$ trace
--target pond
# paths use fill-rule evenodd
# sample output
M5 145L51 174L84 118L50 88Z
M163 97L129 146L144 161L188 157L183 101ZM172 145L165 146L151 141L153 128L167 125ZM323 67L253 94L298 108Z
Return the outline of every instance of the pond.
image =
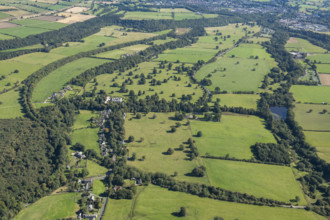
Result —
M287 109L286 107L282 107L272 106L274 107L270 107L270 111L271 111L274 117L275 118L285 120L287 116Z

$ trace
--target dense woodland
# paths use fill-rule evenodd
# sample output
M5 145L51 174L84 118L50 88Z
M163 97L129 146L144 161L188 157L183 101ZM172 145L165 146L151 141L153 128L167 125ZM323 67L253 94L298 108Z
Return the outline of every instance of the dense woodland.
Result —
M69 99L63 98L52 106L35 109L31 101L33 89L40 80L54 70L72 61L107 51L164 38L165 35L144 40L107 47L74 55L54 62L40 69L23 81L23 85L20 89L20 101L25 115L24 119L0 120L0 160L1 166L0 187L0 219L9 219L16 215L25 203L33 202L60 186L67 184L73 188L80 173L69 173L64 175L65 166L67 161L67 145L71 145L70 131L75 113L81 109L96 111L111 109L113 113L105 122L106 129L105 138L113 150L108 157L100 157L91 151L86 152L87 157L114 171L105 179L111 188L106 192L109 197L117 199L132 199L136 191L136 187L128 187L116 192L112 190L112 186L123 186L126 178L141 178L145 184L151 183L171 190L219 200L258 205L276 206L289 204L269 199L258 198L254 196L210 186L177 181L167 175L159 173L146 173L126 165L128 151L120 144L125 136L123 113L176 112L175 120L181 121L187 112L204 115L204 119L217 122L221 120L221 112L232 112L240 114L255 115L265 119L267 127L278 140L278 144L264 144L258 143L251 147L255 159L246 162L287 165L292 162L297 163L295 168L310 173L300 179L306 194L313 198L320 191L323 197L309 208L323 215L329 215L330 191L323 183L330 181L330 165L318 157L315 148L306 143L303 132L294 119L293 108L293 98L289 91L291 85L299 83L297 78L303 74L303 69L284 48L289 34L309 40L313 43L328 49L330 44L330 37L306 31L288 31L279 27L261 16L239 15L235 16L231 13L225 13L211 19L174 21L170 20L146 21L120 20L120 16L110 14L68 26L59 30L17 39L0 41L0 50L11 49L41 43L50 49L68 41L79 41L84 37L98 32L102 27L114 24L137 30L151 32L179 27L192 27L191 32L177 37L172 31L166 35L177 39L162 45L155 45L133 56L122 58L117 62L107 63L88 70L70 80L70 84L84 86L97 75L131 69L141 62L148 61L167 49L181 48L196 42L196 37L205 35L204 27L225 25L231 23L250 21L267 24L275 30L270 42L262 44L278 63L280 68L273 68L267 76L275 82L282 82L280 87L272 93L261 93L257 110L238 107L221 106L218 100L210 107L208 101L212 101L212 94L205 93L199 100L193 103L189 98L169 101L160 98L157 94L141 99L135 94L130 95L124 104L104 103L105 94L87 93ZM274 119L269 109L270 106L281 106L289 108L286 121ZM191 77L192 82L203 86L203 82L197 82L192 76L204 63L200 61L190 68L182 66L180 70ZM35 52L35 49L1 54L0 59L7 59L27 53ZM190 140L189 153L191 160L200 155L197 149ZM214 158L212 159L225 159L238 160L234 158ZM296 155L295 159L289 155Z

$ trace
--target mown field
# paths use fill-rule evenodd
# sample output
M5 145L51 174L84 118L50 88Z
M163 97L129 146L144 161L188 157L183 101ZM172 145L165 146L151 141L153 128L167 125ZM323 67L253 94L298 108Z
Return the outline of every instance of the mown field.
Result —
M76 217L76 211L78 211L79 207L77 203L80 198L80 193L62 193L64 194L59 194L47 196L42 198L36 202L25 208L14 218L18 220L35 219L43 219L47 220L54 219L60 219L72 217Z
M159 62L145 62L140 64L136 68L128 70L123 73L118 73L118 71L112 74L106 74L100 75L96 77L96 82L92 81L86 85L85 90L91 92L95 86L97 88L96 92L103 90L108 94L112 96L128 97L130 89L134 91L135 95L138 95L140 90L141 94L137 98L142 98L153 95L157 93L159 97L167 100L178 99L182 97L182 95L191 95L193 101L195 101L202 96L203 92L201 88L196 84L192 84L189 77L185 74L178 74L176 70L174 70L177 66L181 66L183 64L173 64L172 70L168 70L168 65L167 63L165 69L159 69ZM126 93L120 92L120 86L129 78L134 82L130 86L127 82L125 88L129 91ZM146 78L145 84L138 84L142 73ZM152 80L160 81L162 85L150 85ZM154 68L156 68L157 74L152 74ZM152 77L152 79L147 79L149 73ZM174 76L176 78L180 77L182 80L175 80ZM165 84L164 80L168 80ZM192 87L188 87L190 83ZM114 86L115 82L118 85ZM173 92L175 95L173 98Z
M203 137L195 137L196 145L202 155L223 156L230 155L228 156L242 159L249 159L253 156L250 147L256 143L277 143L270 131L265 129L263 120L255 116L223 115L220 122L191 121L191 125L192 134L196 135L198 131L202 131Z
M253 94L217 94L212 96L212 101L216 101L219 97L220 101L220 104L224 106L225 105L229 107L239 107L256 109L257 107L257 100L260 98L259 95Z
M66 83L72 78L91 68L102 64L109 61L101 59L86 58L82 58L67 64L57 69L49 74L41 80L37 85L33 92L32 101L37 102L42 102L44 101L55 92L59 91L64 85Z
M160 219L158 220L179 219L172 214L179 211L180 207L185 207L187 215L183 219L212 219L217 216L227 219L236 219L245 220L256 219L260 220L264 219L275 220L279 219L284 220L326 219L314 213L306 211L305 210L269 207L263 206L257 206L214 200L207 198L203 198L185 193L169 191L166 189L152 185L150 185L144 189L141 189L141 193L134 199L134 205L131 200L115 200L109 199L104 218L109 220L116 219Z
M171 126L175 126L176 121L168 119L174 116L174 113L155 113L156 119L151 119L154 113L149 113L148 115L144 116L140 119L135 119L133 114L128 114L125 122L126 138L134 135L135 141L127 144L130 156L136 153L136 161L128 161L128 164L139 168L145 171L154 172L162 172L171 175L175 172L179 173L176 178L180 180L184 180L192 182L208 183L206 178L199 178L187 176L192 170L200 164L199 159L192 161L188 160L186 149L183 151L176 150L172 155L167 155L166 152L169 148L176 149L181 145L188 146L184 143L192 136L189 126L184 125L187 121L181 121L181 126L177 128L175 133L170 133ZM141 160L143 156L145 156L145 161Z
M290 167L270 165L249 163L233 161L212 159L204 159L203 161L206 167L207 175L212 185L221 187L228 190L251 194L257 197L271 198L276 200L288 202L298 196L301 198L299 204L304 205L306 204L303 193L297 181L296 180Z
M323 102L328 103L330 103L330 87L324 86L309 86L297 85L293 85L290 90L291 94L292 92L294 97L296 101L296 102L307 103L313 103L322 104Z
M296 104L294 109L295 117L296 120L299 124L305 130L323 131L326 130L330 131L330 105L322 105L300 104Z

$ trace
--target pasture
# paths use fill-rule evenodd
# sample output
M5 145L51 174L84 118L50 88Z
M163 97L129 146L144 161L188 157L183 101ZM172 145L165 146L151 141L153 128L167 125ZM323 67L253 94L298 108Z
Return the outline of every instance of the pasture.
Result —
M208 183L207 177L200 178L187 176L195 167L200 165L199 158L192 161L188 160L186 149L183 151L176 150L172 155L167 155L166 152L168 148L177 149L181 145L188 146L184 143L192 136L189 126L184 125L186 120L180 122L182 125L176 129L176 132L168 132L171 130L171 126L175 126L176 121L168 119L174 116L174 113L155 113L156 118L155 119L151 119L154 113L150 113L140 119L136 119L134 115L128 114L125 121L126 139L130 136L134 136L135 141L127 144L129 151L129 157L136 153L136 160L134 161L129 160L126 164L131 165L148 172L161 172L172 175L176 172L178 173L176 179L194 182ZM144 161L141 157L145 156Z
M218 97L220 100L220 105L222 106L226 105L228 107L239 107L256 109L257 107L257 100L260 98L259 95L253 94L216 94L212 96L212 100L215 101L216 101Z
M106 167L101 166L95 162L91 160L87 160L87 169L89 172L88 176L86 177L93 177L100 176L104 176L108 170L108 169L104 168Z
M118 71L112 74L106 74L100 75L96 77L97 85L93 80L86 85L85 90L91 92L95 87L97 88L96 92L103 90L108 94L112 96L127 97L130 93L124 93L120 91L120 87L125 80L132 79L133 84L126 83L125 87L128 91L133 90L136 96L137 94L139 98L143 98L147 96L154 95L156 92L160 98L163 98L169 101L173 99L178 99L182 97L182 95L191 95L193 101L195 101L204 94L201 88L195 84L192 84L189 77L184 74L179 74L174 70L177 66L181 66L183 64L173 64L172 70L168 70L168 68L163 69L159 69L159 63L153 62L145 62L140 64L136 68L128 70L122 73L118 73ZM140 77L142 73L147 77L148 75L152 75L152 79L146 79L146 84L139 84ZM159 85L150 85L152 80L160 81L162 83ZM157 74L151 74L156 67ZM180 77L182 80L175 80L174 76L175 77ZM165 84L164 80L168 80ZM113 85L117 82L117 86ZM191 87L188 86L191 82ZM142 93L139 95L139 90ZM130 77L130 71L132 75ZM173 97L173 93L176 95ZM167 63L166 67L169 65Z
M297 85L293 85L290 90L291 93L293 93L293 97L295 98L296 102L307 103L313 103L322 104L323 102L328 103L330 103L330 87L324 86L311 86Z
M328 130L326 131L330 131L330 105L323 105L301 104L296 104L294 110L295 115L295 119L304 130L323 131ZM324 109L326 112L323 113Z
M330 74L330 64L320 64L316 64L317 68L317 71L320 73L325 73ZM328 62L330 63L330 61Z
M318 74L320 81L323 86L330 86L330 74Z
M210 179L211 185L218 186L222 188L243 193L251 194L257 197L269 198L287 202L299 195L300 199L299 204L304 205L306 204L303 193L298 182L296 180L290 167L270 165L250 163L233 161L212 159L204 159L203 161L206 167L207 175Z
M70 79L95 66L98 66L108 61L107 60L88 58L83 58L74 61L63 66L57 69L46 76L40 80L33 92L32 101L35 102L42 102L50 96L55 92L59 91Z
M133 54L146 49L146 48L150 47L150 45L138 44L139 45L128 46L130 47L125 47L120 49L109 51L95 55L95 57L107 58L112 59L120 59L122 55L129 54Z
M103 181L102 180L98 180L96 178L93 182L93 194L98 195L98 196L105 192L106 188L106 187Z
M11 90L11 91L1 94L0 95L0 117L1 119L14 118L23 116L23 114L21 111L21 106L19 103L19 91Z
M50 31L50 30L34 27L20 26L19 27L15 27L11 28L0 29L0 33L9 35L21 38L28 37L26 36L38 34L45 32Z
M15 20L11 22L17 24L18 24L22 26L29 27L40 28L50 30L57 30L66 26L68 25L61 23L57 22L53 22L44 20L30 19L25 19L23 20Z
M13 37L8 35L2 34L0 34L0 40L7 40L15 38Z
M142 189L141 189L134 199L135 203L130 200L117 200L109 199L105 214L105 219L156 219L163 220L179 219L171 213L179 211L180 207L185 207L187 212L184 219L212 219L216 216L222 217L225 219L238 219L242 220L257 219L264 219L275 220L279 219L286 220L320 220L325 218L320 216L313 212L309 212L304 210L281 208L276 207L258 206L236 203L222 201L204 198L180 192L169 191L154 185L150 185Z
M305 133L307 143L308 143L313 146L316 147L317 153L321 159L325 160L328 163L330 163L330 145L329 147L330 139L330 132L318 132L308 131L304 131L304 135Z
M154 19L152 20L167 19L172 19L172 16L170 12L147 12L133 11L129 11L125 13L124 19L135 20L147 20Z
M61 194L50 195L42 198L36 202L28 206L21 211L14 219L20 220L31 219L43 219L47 220L54 219L60 219L72 217L76 216L75 212L78 211L79 207L77 203L80 198L80 193L63 193Z
M195 63L199 60L207 61L211 59L218 51L215 49L194 48L192 48L194 47L187 47L183 48L179 48L172 50L168 50L164 51L164 53L159 55L157 59L154 60L157 61L163 61L176 62L178 61L184 63Z
M261 143L277 143L270 131L265 129L264 122L262 119L254 116L227 115L223 114L220 122L211 122L192 120L190 125L193 135L197 134L198 131L202 131L203 137L195 137L196 145L201 155L222 156L226 156L227 154L231 157L242 159L250 159L253 155L250 149L251 146L258 142Z
M290 37L290 38L285 46L285 48L289 51L296 51L308 53L325 53L326 51L326 50L322 48L312 44L309 41L299 38Z
M308 59L313 62L316 61L314 62L319 63L330 64L330 54L315 54L307 56Z
M79 110L80 113L75 115L75 117L73 129L77 129L88 128L90 125L90 120L93 116L95 118L99 116L99 114L91 112L92 111L84 110Z
M99 156L100 154L100 150L98 142L98 134L99 128L80 128L82 129L77 129L73 131L72 138L72 144L79 143L83 144L85 146L85 150L89 149L93 149Z

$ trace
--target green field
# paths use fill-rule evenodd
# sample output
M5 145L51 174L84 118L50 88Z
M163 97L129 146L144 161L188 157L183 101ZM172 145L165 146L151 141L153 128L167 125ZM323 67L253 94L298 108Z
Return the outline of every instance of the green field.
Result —
M31 27L19 26L20 27L16 27L10 28L0 29L0 33L6 34L17 37L23 38L27 36L32 35L38 34L49 31L50 30L35 27Z
M262 206L258 206L235 203L209 199L210 198L203 198L185 193L170 191L169 190L152 185L150 185L141 191L141 193L134 199L135 203L130 200L117 200L109 199L104 216L104 219L110 220L123 219L157 219L161 220L180 219L177 217L171 214L179 211L180 207L186 207L187 215L182 219L212 219L216 216L223 217L225 220L230 219L251 220L249 219L262 220L266 219L269 220L308 220L306 219L320 220L325 218L320 216L313 212L304 210Z
M102 180L97 180L96 178L93 182L93 194L98 195L98 196L105 192L106 189L105 185Z
M320 158L325 160L328 163L330 163L330 144L329 146L330 140L330 132L319 132L305 131L304 133L306 137L306 141L311 145L315 147L316 147L318 154Z
M232 157L243 159L249 159L253 156L250 147L256 143L276 143L276 142L271 132L265 129L263 120L254 116L241 116L223 115L220 122L191 121L191 129L193 134L197 134L198 131L202 131L203 137L195 137L196 145L201 155L224 156L227 154Z
M326 50L320 47L316 46L312 44L308 41L300 38L293 38L297 41L292 43L287 43L285 46L288 51L298 51L308 53L325 53L326 51Z
M175 62L179 60L180 62L187 63L195 63L199 60L202 60L207 61L211 59L218 51L218 50L213 49L195 48L191 46L183 48L179 48L172 50L168 50L164 51L164 53L159 55L156 61L164 61Z
M108 61L107 60L88 58L83 58L74 61L63 66L50 73L39 82L34 90L33 94L32 101L37 102L42 102L54 92L60 91L64 85L66 83L72 78L95 66L100 65Z
M307 56L308 59L312 61L316 61L318 64L318 62L322 63L326 63L329 64L330 62L330 54L317 54L315 55L311 55Z
M163 98L169 101L173 99L173 98L177 99L182 97L182 95L191 95L193 101L195 101L202 96L203 92L201 88L195 84L191 83L191 87L188 86L190 82L190 78L185 74L177 74L177 71L173 70L178 66L180 66L183 64L173 64L172 70L164 69L159 69L159 63L153 62L145 62L140 64L133 69L131 69L119 74L117 70L114 74L105 74L97 76L96 79L98 83L96 93L103 89L107 94L111 94L111 96L116 96L125 97L129 95L129 93L124 93L120 92L120 87L113 87L114 82L121 86L123 82L129 78L134 82L131 86L127 84L125 88L129 91L133 90L137 96L139 91L141 91L141 95L137 98L143 98L147 96L154 95L156 92L160 98ZM141 78L135 78L136 75L140 75L143 73L146 78L148 74L153 72L153 68L156 68L158 74L151 74L154 79L162 82L161 85L150 85L150 81L153 79L146 79L146 84L139 84L138 82ZM96 83L92 81L86 85L85 90L91 92L95 86ZM179 77L182 79L179 81L175 80L174 77ZM133 76L128 76L129 72L133 72ZM175 97L171 97L173 93L175 93ZM166 84L163 80L167 80ZM163 71L160 74L159 71Z
M306 204L303 193L297 181L296 180L290 167L270 165L250 163L233 161L212 159L204 159L204 163L206 167L207 175L209 178L212 185L221 187L222 188L243 193L251 194L257 197L271 198L276 200L288 202L298 196L301 198L299 204L304 205Z
M1 119L14 118L18 117L23 116L22 112L21 111L21 106L19 103L19 91L12 90L3 94L0 94L0 117Z
M2 34L0 34L0 40L4 40L13 39L14 37L8 35Z
M95 118L99 115L97 113L93 113L90 111L84 110L80 110L80 114L76 114L75 117L74 124L73 128L76 129L86 128L90 126L90 121L89 121L92 117L96 117Z
M100 154L100 150L98 142L98 134L99 128L84 128L80 129L74 130L72 137L72 143L74 144L78 142L84 145L86 150L88 149L92 149L96 151L99 155Z
M330 87L324 86L309 86L297 85L293 85L290 90L294 97L297 102L306 103L317 103L319 104L324 102L326 103L330 103Z
M56 22L47 21L43 20L29 19L26 19L22 20L15 20L10 23L13 23L18 24L22 26L28 27L32 27L45 29L50 30L57 30L66 26L67 26L67 24Z
M89 172L88 176L86 177L90 177L101 176L106 175L106 172L109 170L102 166L101 166L93 161L89 160L87 162L87 169Z
M20 220L33 219L43 219L47 220L67 218L72 217L76 217L76 212L79 208L77 202L80 197L79 193L65 193L61 194L52 195L44 197L21 211L14 219Z
M165 19L172 19L171 13L167 12L148 12L130 11L125 13L124 19L137 20L147 20L154 19L152 20Z
M212 96L212 100L215 101L216 101L218 97L220 100L220 105L224 106L225 105L228 107L236 107L251 108L256 109L257 107L257 100L260 98L259 95L253 94L217 94Z
M144 50L149 47L151 46L149 45L140 44L131 46L127 47L123 47L125 48L109 51L95 55L95 57L107 58L114 59L120 59L122 55L127 54L133 54L140 51Z
M154 172L162 172L171 175L173 175L175 171L179 173L176 178L192 182L200 182L207 183L207 179L205 178L190 177L185 175L191 172L193 168L194 168L200 164L200 160L192 160L194 161L187 160L187 153L183 151L176 151L171 155L166 155L165 153L169 147L174 149L179 147L182 144L186 146L184 143L191 137L191 132L188 126L182 125L187 122L182 120L182 124L175 133L170 133L168 132L177 121L169 120L169 117L173 117L175 113L156 113L156 119L151 119L153 112L140 119L129 119L133 117L130 113L126 118L125 124L126 138L132 135L135 139L134 143L129 143L128 146L130 157L133 153L137 153L135 161L128 161L128 164L139 168L145 171ZM144 161L139 160L142 156L146 157ZM145 139L141 142L141 138Z
M301 104L296 104L294 109L295 117L296 120L299 124L305 130L323 131L325 130L330 131L330 105L323 105ZM322 111L325 109L327 112L323 114Z
M317 71L320 73L326 73L330 74L330 64L316 64L317 68Z
M10 15L0 12L0 19L2 19L10 17Z

